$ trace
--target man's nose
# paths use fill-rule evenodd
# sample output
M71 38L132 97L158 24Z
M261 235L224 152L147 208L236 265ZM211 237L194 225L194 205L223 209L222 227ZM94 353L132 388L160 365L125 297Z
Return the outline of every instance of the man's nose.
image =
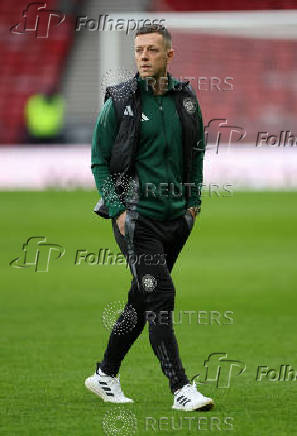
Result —
M148 58L148 52L145 48L142 53L141 58L143 60L147 60Z

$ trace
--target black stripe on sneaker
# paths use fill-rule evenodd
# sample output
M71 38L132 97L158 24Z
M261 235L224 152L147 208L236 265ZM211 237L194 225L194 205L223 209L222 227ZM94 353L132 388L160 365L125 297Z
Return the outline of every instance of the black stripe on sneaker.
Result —
M114 396L114 394L110 392L106 392L106 395L109 396Z
M189 402L191 401L191 400L183 396L181 396L177 398L177 401L184 406Z
M184 401L183 399L182 405L185 406L188 402L192 401L189 399L185 399Z

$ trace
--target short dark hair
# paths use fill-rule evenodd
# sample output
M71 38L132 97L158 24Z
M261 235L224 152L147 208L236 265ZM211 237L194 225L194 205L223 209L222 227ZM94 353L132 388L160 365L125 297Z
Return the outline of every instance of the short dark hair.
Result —
M152 24L150 25L145 25L141 27L136 31L135 38L139 35L153 33L158 33L162 35L163 37L164 43L166 48L171 48L172 42L171 34L170 34L165 26L164 26L160 24Z

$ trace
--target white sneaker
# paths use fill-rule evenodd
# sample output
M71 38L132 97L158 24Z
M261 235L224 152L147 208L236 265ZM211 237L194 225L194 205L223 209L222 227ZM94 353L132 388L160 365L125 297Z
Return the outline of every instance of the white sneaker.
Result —
M102 372L100 368L95 373L95 374L85 380L85 384L86 388L94 393L104 400L104 402L121 403L132 403L133 401L132 399L125 397L125 396L121 389L119 377L118 378L110 376Z
M174 393L174 403L172 407L174 409L188 411L200 410L204 411L209 410L214 406L214 401L210 398L205 397L197 390L195 381L193 384L186 384L180 389Z

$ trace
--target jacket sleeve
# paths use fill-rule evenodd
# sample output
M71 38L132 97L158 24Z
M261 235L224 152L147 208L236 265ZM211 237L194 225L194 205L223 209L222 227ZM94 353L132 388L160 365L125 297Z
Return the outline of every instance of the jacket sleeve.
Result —
M205 152L205 141L204 128L202 116L201 111L199 104L197 105L199 137L197 142L196 149L193 154L192 179L195 185L191 189L191 194L188 200L187 204L187 208L194 206L201 206L201 192L203 180L203 160Z
M117 133L117 125L115 113L111 97L105 103L101 111L98 116L92 138L91 161L91 168L94 176L97 189L105 204L108 208L110 217L116 217L126 209L124 205L120 200L114 189L114 183L111 176L109 168L109 164L114 143Z

